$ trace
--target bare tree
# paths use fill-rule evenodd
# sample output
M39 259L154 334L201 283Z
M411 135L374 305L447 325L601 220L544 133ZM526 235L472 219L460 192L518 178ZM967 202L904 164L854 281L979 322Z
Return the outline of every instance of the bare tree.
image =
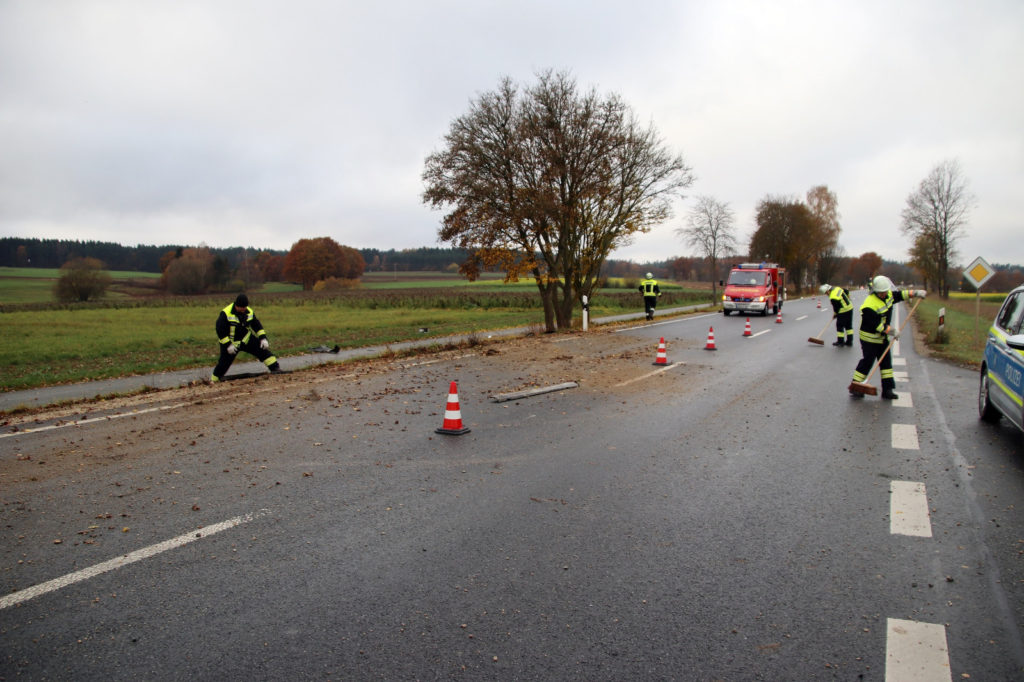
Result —
M934 274L935 280L942 298L948 298L949 291L948 273L951 260L956 256L955 245L966 229L969 213L975 201L957 160L945 160L934 167L929 174L907 198L905 207L902 212L902 232L914 239L913 255L916 261L926 254L934 259Z
M699 195L695 206L688 215L686 227L676 228L676 234L709 261L711 270L712 290L713 297L717 296L718 262L720 257L734 253L737 245L734 229L735 216L728 204L707 195Z
M819 284L829 282L838 271L838 264L845 252L838 242L841 231L838 208L838 197L825 185L818 185L807 192L807 205L818 224L817 228L816 251L812 256Z
M425 161L423 202L446 211L439 238L471 251L471 259L460 268L470 278L475 277L481 266L500 266L511 281L528 273L535 279L543 304L547 331L570 327L574 303L595 289L602 264L614 249L628 244L632 237L671 217L671 201L694 181L689 166L666 149L653 127L640 127L628 106L616 95L601 97L595 92L580 93L569 74L541 73L537 85L523 91L506 77L495 92L485 93L472 102L469 112L452 122L442 150L429 155Z

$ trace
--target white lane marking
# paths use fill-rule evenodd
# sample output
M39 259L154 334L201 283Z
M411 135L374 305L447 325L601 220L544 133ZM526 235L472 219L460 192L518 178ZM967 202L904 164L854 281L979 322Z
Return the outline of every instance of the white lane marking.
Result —
M945 629L943 625L888 618L885 682L936 682L952 680Z
M615 385L614 387L620 387L648 378L675 368L680 367L686 364L685 362L678 362L667 366L623 382Z
M266 514L269 510L264 509L192 531L173 538L55 579L0 597L0 610L25 602L31 599L130 564L185 545L197 540L246 523Z
M178 404L156 407L124 413L121 413L51 425L35 428L23 429L13 432L4 433L0 434L0 438L23 435L76 426L80 426L127 417L131 417L149 413L176 409L190 405L191 403L182 403Z
M906 366L906 358L902 357L892 357L892 364L895 366Z
M615 333L630 331L638 329L643 329L658 326L683 322L693 320L701 319L709 317L717 317L720 313L709 313L705 314L692 316L685 316L665 321L648 324L644 324L612 330Z
M916 425L912 424L892 424L891 429L891 443L893 448L900 449L920 450L917 432Z
M899 407L913 407L912 393L901 389L898 395L898 400L893 401L893 405Z
M893 480L890 486L890 534L905 535L919 537L932 537L928 505L925 485L919 482L901 481Z
M763 334L769 333L773 330L769 329L766 329L753 334L750 336L744 338L753 338L759 336Z
M796 318L795 319L796 321L800 321L805 319L809 317L808 315L803 315Z
M893 371L893 377L896 382L909 382L908 372L902 371Z

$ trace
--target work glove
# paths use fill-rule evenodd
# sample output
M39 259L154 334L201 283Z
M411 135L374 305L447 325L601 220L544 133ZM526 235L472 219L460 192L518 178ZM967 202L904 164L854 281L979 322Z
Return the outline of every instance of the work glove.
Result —
M237 353L237 349L233 343L229 343L226 348L227 353L230 355L234 355Z
M895 331L892 326L887 326L885 330L885 334L886 334L893 340L899 340L899 335L898 331Z
M926 293L928 293L924 290L917 290L913 292L912 296L918 298L922 299L926 297Z
M269 347L269 343L267 339L265 338L261 338L260 343L260 348L263 350L267 350Z

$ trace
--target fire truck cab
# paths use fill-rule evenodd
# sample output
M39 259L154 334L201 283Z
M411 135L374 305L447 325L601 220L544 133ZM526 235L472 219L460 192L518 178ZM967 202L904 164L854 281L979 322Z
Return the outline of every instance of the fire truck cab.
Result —
M785 297L785 269L780 267L775 263L743 263L735 265L730 272L728 279L722 283L724 287L722 298L722 313L727 316L733 311L751 313L776 314L781 310Z

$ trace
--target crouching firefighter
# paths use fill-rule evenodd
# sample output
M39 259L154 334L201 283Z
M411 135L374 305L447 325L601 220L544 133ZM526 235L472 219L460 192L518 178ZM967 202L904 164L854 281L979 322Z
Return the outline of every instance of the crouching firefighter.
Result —
M239 294L235 301L220 311L216 323L216 332L220 348L220 357L211 377L211 382L221 381L233 362L239 350L253 355L263 362L272 373L282 371L277 359L270 351L266 332L255 315L254 310L248 307L248 297L244 294Z

